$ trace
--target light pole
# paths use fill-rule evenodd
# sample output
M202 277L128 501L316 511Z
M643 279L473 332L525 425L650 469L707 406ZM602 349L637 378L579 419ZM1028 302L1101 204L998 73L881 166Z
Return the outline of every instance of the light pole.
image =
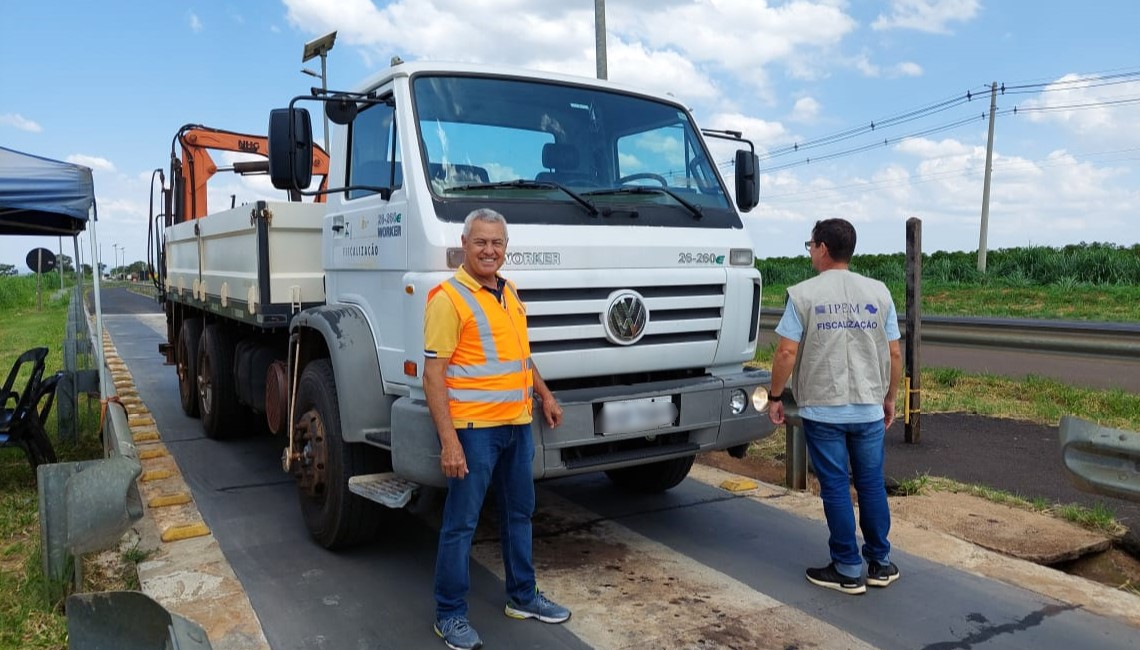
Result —
M334 31L307 43L304 45L302 62L304 63L318 56L321 60L321 70L319 75L313 71L302 67L301 72L310 76L320 78L322 91L327 91L327 68L326 64L327 54L333 47L337 32ZM327 153L329 147L329 129L327 113L325 113L323 122L324 126L324 148Z
M605 0L595 0L595 35L596 61L597 79L608 79L607 51L606 44L605 7Z
M113 252L113 265L112 272L118 268L118 258L119 260L118 252L119 246L116 242L112 244Z

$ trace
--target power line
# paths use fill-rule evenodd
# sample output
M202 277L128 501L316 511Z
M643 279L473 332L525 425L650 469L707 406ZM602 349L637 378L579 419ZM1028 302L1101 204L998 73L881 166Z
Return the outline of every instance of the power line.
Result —
M848 156L899 143L904 141L954 129L979 119L985 119L986 114L982 113L978 115L946 123L893 138L884 138L883 140L817 156L810 156L798 161L763 168L763 172L772 172L809 164ZM1023 113L1085 110L1123 106L1140 103L1140 96L1120 99L1106 100L1051 106L1032 106L1026 107L1016 106L997 111L996 116L1001 117ZM720 169L727 169L733 167L734 161L728 160L717 164ZM865 126L839 133L847 133L861 130L866 133ZM819 142L837 136L826 136L809 142ZM1130 81L1140 82L1140 72L1135 72L1135 78ZM941 112L941 108L937 110L930 110L922 116ZM919 118L915 117L896 123L903 123ZM838 139L846 139L856 136L850 135Z

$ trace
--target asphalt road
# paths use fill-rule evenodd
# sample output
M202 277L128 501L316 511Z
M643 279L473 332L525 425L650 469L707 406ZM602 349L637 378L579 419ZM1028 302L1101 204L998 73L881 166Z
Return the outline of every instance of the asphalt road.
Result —
M725 496L724 492L690 479L665 495L633 496L617 491L603 476L588 475L540 484L535 547L541 585L576 608L579 614L566 627L521 623L501 616L502 584L493 557L494 541L481 539L472 566L471 616L491 648L571 648L616 647L586 642L606 633L644 641L623 647L730 647L714 641L731 630L740 647L770 647L773 637L744 638L780 620L801 621L786 627L797 634L816 634L820 626L849 635L845 647L912 648L1133 648L1137 632L1132 628L1003 583L971 575L900 552L895 557L906 577L890 588L857 599L813 587L802 578L804 564L826 561L824 524L799 518L754 500ZM431 632L431 583L436 535L431 507L416 513L392 512L382 540L348 552L329 553L310 542L302 526L293 483L279 471L280 441L267 436L217 442L204 438L198 422L181 415L175 375L156 350L164 331L161 316L144 314L146 299L118 289L104 294L105 324L193 493L200 510L244 586L274 649L442 648ZM1009 448L1026 456L1026 466L1058 455L1046 442L1049 427L977 426L976 418L963 418L940 434L931 417L920 446L891 445L887 458L907 458L916 469L954 476L951 469L978 465L978 457L996 455L995 435L1011 440ZM707 600L721 603L713 611L738 623L706 645L679 645L684 634L713 625L692 619ZM1011 472L1006 459L983 484ZM669 576L653 582L652 571L669 566ZM599 611L594 604L607 598L619 598ZM673 611L672 618L655 617L657 611ZM739 603L749 604L742 613L731 614ZM805 626L798 617L809 617L817 623ZM961 453L963 444L982 445ZM821 647L838 647L834 638ZM806 539L820 542L804 549Z

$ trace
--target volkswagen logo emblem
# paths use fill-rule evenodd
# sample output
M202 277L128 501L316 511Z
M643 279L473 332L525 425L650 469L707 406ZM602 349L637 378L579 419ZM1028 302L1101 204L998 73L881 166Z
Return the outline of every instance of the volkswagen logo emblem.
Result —
M649 319L649 311L645 304L644 299L640 294L632 290L622 290L611 294L607 308L603 316L603 324L607 339L615 344L624 345L631 345L641 339L645 332Z

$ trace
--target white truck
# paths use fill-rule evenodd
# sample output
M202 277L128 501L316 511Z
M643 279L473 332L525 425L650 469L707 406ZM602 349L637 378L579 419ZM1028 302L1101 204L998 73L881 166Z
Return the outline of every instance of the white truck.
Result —
M758 203L758 165L751 143L728 131L711 134L733 142L734 158L717 163L688 110L675 99L598 80L498 67L401 61L364 83L357 92L314 92L271 112L267 153L252 136L234 140L242 150L269 155L267 164L235 163L235 172L268 171L276 188L289 190L291 201L260 201L208 215L190 191L218 168L172 154L171 187L166 192L166 226L157 240L157 278L168 321L168 342L160 348L177 367L183 410L201 418L207 436L220 437L266 428L286 439L282 467L296 477L305 521L315 541L330 548L366 540L384 525L374 502L400 508L417 486L444 486L436 435L423 392L423 313L429 290L452 275L462 261L460 238L465 216L474 208L493 208L508 218L509 242L503 274L514 281L527 308L533 360L565 409L564 425L554 430L534 421L535 480L601 470L620 486L643 491L664 491L683 481L698 453L721 449L742 456L748 444L774 431L766 416L768 372L743 366L755 356L762 283L740 214ZM329 156L313 144L306 101L320 102L335 127ZM735 164L735 207L717 165ZM321 190L307 191L314 171L325 176ZM314 195L324 202L300 202L301 195Z

